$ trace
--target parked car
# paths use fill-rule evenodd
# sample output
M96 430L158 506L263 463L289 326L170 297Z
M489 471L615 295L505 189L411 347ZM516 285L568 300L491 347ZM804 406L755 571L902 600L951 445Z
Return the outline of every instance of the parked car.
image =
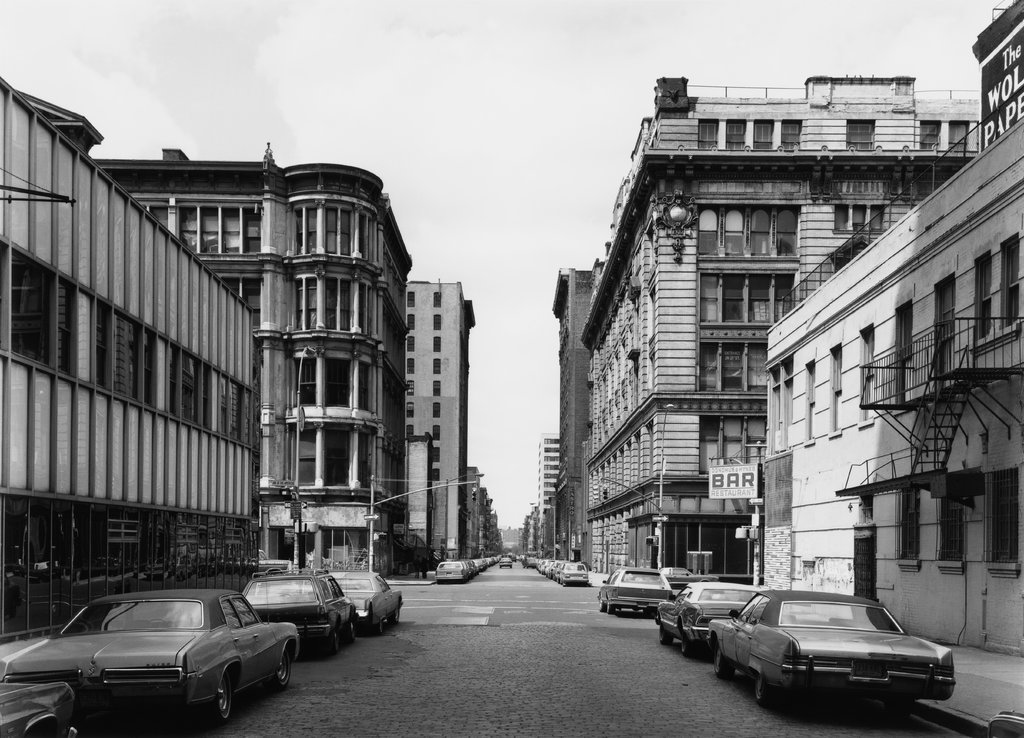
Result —
M269 558L263 550L258 550L257 572L289 571L292 567L292 560Z
M558 581L558 571L568 562L562 561L555 561L546 569L545 573L548 578L554 581Z
M301 648L294 624L262 622L247 600L239 592L211 589L180 589L113 595L95 599L79 611L58 634L0 659L0 680L6 683L64 682L75 691L77 712L100 711L147 704L202 706L215 723L224 723L230 718L234 693L259 683L281 691L290 683L292 663Z
M696 574L685 568L677 567L667 567L659 570L660 574L664 577L670 589L677 593L682 591L689 584L693 582L719 581L716 575Z
M576 585L589 586L589 572L585 564L581 562L563 562L561 567L557 570L556 581L563 586Z
M271 573L255 576L246 586L243 593L263 620L270 622L289 622L295 625L304 644L315 641L328 656L337 653L342 643L350 643L354 640L356 618L355 605L343 592L333 577L326 570L303 570L289 573Z
M598 593L599 611L614 614L621 609L629 609L653 615L659 602L673 598L672 590L667 585L657 569L625 567L616 570L602 585Z
M987 738L1020 738L1024 737L1024 714L1013 711L1003 711L989 719L987 726Z
M513 560L508 556L504 556L499 559L499 568L512 568L513 564Z
M707 645L708 625L715 618L729 618L730 611L742 608L756 592L761 591L764 587L716 582L694 582L687 585L678 596L671 600L659 603L655 617L659 625L659 640L664 645L669 645L677 638L681 641L683 653L691 657Z
M31 736L62 738L75 738L77 731L71 724L75 698L73 690L64 682L34 684L0 684L0 734L5 738L21 738Z
M916 699L946 700L952 695L955 684L952 650L906 633L885 606L868 599L825 592L769 590L756 593L741 610L733 610L728 619L711 620L709 638L715 673L721 679L730 679L736 669L755 680L755 700L762 706L770 705L780 691L828 691L881 699L895 712L906 713Z
M357 623L369 631L379 634L383 633L386 621L394 624L399 622L402 604L402 595L399 590L393 589L377 572L349 571L335 571L330 574L338 583L347 597L354 603L357 619Z
M436 581L438 584L456 581L460 583L464 583L468 581L470 577L470 573L469 568L466 562L459 560L440 561L435 572Z

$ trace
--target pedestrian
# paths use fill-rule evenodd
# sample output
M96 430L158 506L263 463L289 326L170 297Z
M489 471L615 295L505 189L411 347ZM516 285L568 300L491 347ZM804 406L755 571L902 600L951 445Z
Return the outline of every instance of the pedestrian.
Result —
M427 574L429 566L429 558L425 556L420 558L419 562L421 578L425 580L427 578Z

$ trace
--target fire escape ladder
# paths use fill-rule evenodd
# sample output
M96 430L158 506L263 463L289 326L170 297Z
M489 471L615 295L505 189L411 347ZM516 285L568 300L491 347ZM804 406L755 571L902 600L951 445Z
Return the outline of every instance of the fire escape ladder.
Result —
M912 473L944 470L971 390L970 384L960 381L947 382L936 377L931 383L935 389L930 393L931 402L925 406L920 414L922 429L917 435L913 458Z

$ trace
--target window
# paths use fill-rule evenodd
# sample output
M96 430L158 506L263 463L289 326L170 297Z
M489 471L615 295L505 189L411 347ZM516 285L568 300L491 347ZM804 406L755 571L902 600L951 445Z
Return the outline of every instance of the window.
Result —
M831 358L830 391L831 396L830 413L830 432L841 430L839 414L842 398L842 345L837 345L831 349Z
M351 255L351 214L349 210L332 207L326 207L324 213L325 251L332 254Z
M358 408L372 412L375 408L371 405L371 395L370 366L364 363L360 363L357 368L358 376Z
M949 150L955 154L962 155L966 155L967 149L967 138L970 125L965 121L951 121L949 124Z
M782 317L782 299L792 288L793 276L788 274L724 275L702 274L699 282L700 316L701 322L748 322L769 323Z
M407 326L409 330L415 330L416 326L415 315L416 314L410 313L407 316Z
M97 303L96 310L95 343L94 349L95 357L94 378L97 385L108 387L110 379L109 360L109 351L111 343L110 333L111 323L111 308L103 303ZM176 381L174 358L172 354L171 382ZM176 409L172 398L168 405L172 410Z
M744 220L743 213L738 210L730 210L726 212L725 221L725 255L743 255L744 249Z
M895 316L895 345L896 351L894 371L894 389L897 395L903 396L912 366L913 350L913 314L911 301L896 307Z
M794 211L786 209L778 212L776 224L776 250L778 255L794 255L796 252L797 238L797 220Z
M865 404L873 400L875 385L875 371L873 365L875 349L875 341L874 326L870 325L860 331L861 339L861 365L862 377L861 382L862 392L860 404ZM864 421L870 419L870 411L862 407L860 411L860 419Z
M433 293L433 307L438 308L436 307L441 307L441 293L442 292L438 291Z
M325 362L325 404L329 406L350 406L350 364L348 360L333 359L327 358Z
M436 335L433 339L433 352L441 352L441 337Z
M137 369L140 326L118 314L115 318L115 327L113 361L113 391L135 398L138 392L138 373Z
M965 520L964 507L961 503L946 497L938 499L939 537L937 555L938 560L957 561L963 560L964 554Z
M415 374L415 360L412 356L407 359L407 374Z
M867 223L869 232L884 230L884 205L847 205L835 205L834 216L834 231L857 231L862 229Z
M66 373L71 373L73 362L75 313L75 290L73 284L62 280L58 280L56 328L57 334L57 369Z
M848 121L847 125L846 142L847 148L857 150L870 150L874 149L874 135L875 125L874 121Z
M252 326L257 329L261 324L261 302L262 278L244 278L240 280L240 295L252 311Z
M411 352L415 350L415 337L410 334L407 338L407 343L406 350Z
M723 321L741 322L745 320L744 301L744 291L745 277L741 275L735 276L722 276L722 293Z
M239 253L241 250L241 239L240 210L235 208L224 208L221 212L221 231L222 239L221 244L223 253Z
M433 359L433 374L441 374L441 359Z
M317 281L315 277L301 278L296 281L296 315L295 330L311 330L317 327L316 295Z
M433 383L433 396L437 397L441 396L441 382L436 380Z
M753 150L769 150L772 148L774 127L774 121L755 121L753 129Z
M247 253L258 253L261 249L261 240L262 217L261 212L255 209L253 210L243 209L243 251Z
M703 391L749 391L753 390L762 391L766 388L766 379L764 369L767 356L767 347L762 344L724 343L702 343L700 347L700 360L698 380L699 389Z
M897 557L903 559L916 559L919 555L920 533L920 494L916 488L897 492L897 515L898 519L897 528Z
M407 307L415 307L415 292L407 292Z
M432 436L435 441L439 441L441 437L441 429L440 425L432 425Z
M202 207L200 211L199 219L201 232L199 237L200 249L201 253L216 253L220 251L218 207Z
M761 417L727 416L702 416L700 420L699 439L699 471L706 474L710 466L725 460L745 461L752 454L748 450L749 446L763 444L765 431L765 419Z
M794 395L793 388L793 359L791 358L782 362L782 395L780 407L779 427L777 431L780 440L779 449L789 448L788 437L788 431L792 423Z
M374 224L369 213L362 212L358 214L358 233L359 251L363 259L372 261L376 258L373 249L375 244L375 240L373 236ZM360 479L368 479L367 475L361 474Z
M775 307L775 321L780 320L786 313L786 305L785 298L793 291L794 275L790 274L784 275L778 274L773 276L773 300Z
M716 275L700 275L700 320L703 322L718 322L720 319L718 307L718 293L719 277Z
M771 219L769 213L764 210L758 209L753 212L751 217L750 236L750 253L753 255L768 255L770 251Z
M435 418L441 418L441 404L438 402L433 402L432 405L432 416Z
M927 150L930 149L937 149L939 142L941 125L939 121L921 121L920 126L920 141L919 148Z
M299 404L304 405L316 405L316 360L312 358L296 359L296 371L298 379Z
M408 380L406 383L406 394L411 396L415 394L415 385L413 380Z
M772 317L771 302L771 275L752 276L748 276L748 313L747 318L748 322L771 322Z
M407 424L406 427L406 437L410 437L414 435L414 428L413 424Z
M702 120L698 122L698 144L697 148L703 150L710 150L718 146L718 132L719 122L716 120Z
M716 211L712 209L705 209L701 211L698 222L698 250L699 254L714 255L718 253L718 216Z
M784 150L789 151L800 149L801 125L801 121L783 121L781 125L781 144Z
M433 330L438 331L442 329L442 316L439 314L433 314Z
M816 408L816 390L815 361L807 362L805 367L806 377L806 408L805 419L806 433L805 438L809 441L814 439L814 431L813 427Z
M183 243L193 251L197 250L198 236L198 215L196 207L186 206L178 206L179 236Z
M155 369L157 345L156 333L150 330L144 330L143 361L143 401L147 404L151 406L155 404L156 393L155 378L156 376Z
M743 150L745 146L746 126L746 121L740 121L732 120L726 122L726 137L725 146L726 150Z
M348 485L349 481L349 469L350 463L349 458L350 450L349 446L350 432L343 430L324 430L324 461L323 480L324 484L333 486Z
M1015 236L1001 244L1001 281L1002 311L1006 326L1010 325L1019 315L1019 286L1018 282L1019 264L1019 237Z
M50 363L49 320L52 278L51 273L11 250L11 321L11 347L14 352L42 363Z
M952 369L954 350L953 343L955 327L955 276L950 276L937 284L935 288L934 304L935 314L935 367L938 372L944 373Z
M975 261L975 315L977 322L976 334L979 338L987 336L991 332L992 304L991 290L992 282L992 259L991 254L986 254Z
M181 357L181 367L180 386L181 390L180 417L186 420L196 421L197 384L196 369L196 359L182 350Z
M993 562L1019 562L1019 476L1017 466L986 473L986 560Z
M406 402L406 418L415 418L415 407L413 402Z

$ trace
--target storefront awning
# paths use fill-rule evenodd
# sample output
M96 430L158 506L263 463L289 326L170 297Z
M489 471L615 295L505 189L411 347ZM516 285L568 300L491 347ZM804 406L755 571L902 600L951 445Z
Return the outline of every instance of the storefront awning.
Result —
M949 472L942 470L916 473L837 490L836 495L840 497L858 496L862 497L889 492L897 492L917 488L928 489L932 498L947 498L960 499L984 495L984 473L978 468Z

